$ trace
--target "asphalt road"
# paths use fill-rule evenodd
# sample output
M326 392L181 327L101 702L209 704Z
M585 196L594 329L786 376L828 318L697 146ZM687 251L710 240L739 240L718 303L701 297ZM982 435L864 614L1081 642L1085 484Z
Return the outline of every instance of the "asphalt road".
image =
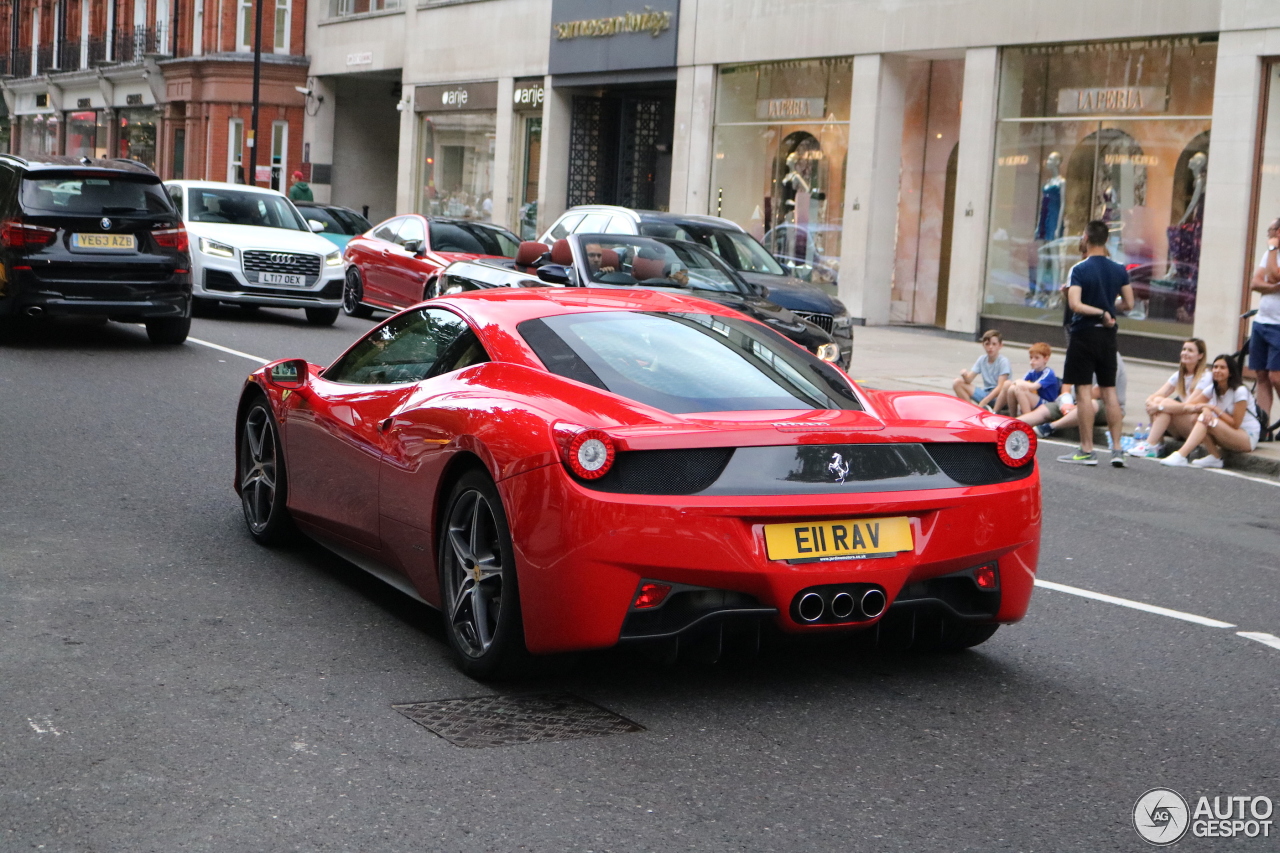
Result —
M1185 796L1280 795L1280 651L1236 632L1280 634L1279 487L1235 477L1136 463L1126 471L1054 464L1060 446L1042 445L1046 522L1041 579L1233 624L1223 629L1050 589L1037 589L1028 617L970 653L940 657L784 647L737 665L663 667L617 651L588 656L574 669L510 688L479 685L454 671L436 614L316 547L266 551L248 539L232 487L233 404L252 360L194 343L170 350L150 347L141 328L115 325L39 327L0 347L0 851L636 851L1139 850L1147 847L1131 827L1134 802L1151 787L1168 786ZM394 711L392 704L543 690L568 691L643 725L643 733L488 749L459 749ZM229 310L195 322L193 337L252 355L330 361L370 323L342 317L334 329L313 329L295 312ZM1280 850L1274 826L1271 839L1182 839L1178 849Z

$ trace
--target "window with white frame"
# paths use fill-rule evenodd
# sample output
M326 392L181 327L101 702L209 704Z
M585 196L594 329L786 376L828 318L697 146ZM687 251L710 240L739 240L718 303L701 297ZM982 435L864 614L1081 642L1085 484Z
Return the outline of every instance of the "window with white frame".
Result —
M275 121L272 125L271 150L271 175L270 184L271 188L283 192L286 186L286 163L288 140L288 124L284 121Z
M232 118L229 123L228 159L227 182L245 184L245 178L243 161L244 143L244 123L242 119Z
M273 52L279 54L285 54L289 53L290 42L291 0L275 0L275 10Z
M237 50L241 52L253 51L254 23L254 8L252 0L239 0L239 14L237 18Z

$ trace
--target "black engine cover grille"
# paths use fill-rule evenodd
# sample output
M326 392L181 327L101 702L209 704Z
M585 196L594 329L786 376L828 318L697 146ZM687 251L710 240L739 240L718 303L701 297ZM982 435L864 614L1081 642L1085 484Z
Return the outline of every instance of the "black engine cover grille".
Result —
M711 486L719 476L733 454L734 448L702 448L619 452L611 469L601 478L591 481L578 479L578 483L595 490L614 493L660 495L682 495L695 494Z
M792 310L795 315L819 327L829 334L833 331L834 323L833 315L824 313L798 311Z
M1015 481L1029 477L1035 466L1034 461L1018 468L1010 468L1000 460L994 443L933 443L923 445L933 459L946 475L962 485L970 486L995 484Z

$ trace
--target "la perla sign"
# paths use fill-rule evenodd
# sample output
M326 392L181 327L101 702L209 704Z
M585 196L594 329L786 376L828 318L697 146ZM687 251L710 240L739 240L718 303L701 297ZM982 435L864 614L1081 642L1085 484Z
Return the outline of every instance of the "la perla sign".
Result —
M1168 95L1164 87L1098 87L1094 88L1063 88L1058 91L1058 114L1119 114L1161 112L1167 111Z

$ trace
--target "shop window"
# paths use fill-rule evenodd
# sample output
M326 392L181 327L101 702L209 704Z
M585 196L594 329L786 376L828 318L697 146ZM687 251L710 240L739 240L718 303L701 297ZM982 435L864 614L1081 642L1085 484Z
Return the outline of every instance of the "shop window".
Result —
M245 179L243 159L244 141L244 124L242 119L234 118L229 120L228 147L228 160L227 181L231 183L245 184Z
M24 115L20 117L19 155L28 158L56 155L59 120L57 114L45 113L44 114Z
M496 114L492 112L423 114L420 118L418 163L419 185L417 213L489 221L492 217L493 172L496 135Z
M99 158L107 156L107 148L108 116L107 111L97 110L87 110L66 114L66 155L76 157L94 157Z
M733 220L748 230L797 275L834 291L839 264L853 61L846 58L800 62L726 67L720 72L716 118L712 183L712 213Z
M1057 325L1064 320L1063 291L1071 268L1080 258L1079 239L1088 220L1099 219L1109 223L1111 257L1128 268L1138 304L1121 323L1122 330L1185 338L1194 319L1210 134L1216 43L1193 38L1006 49L1003 55L983 315Z
M131 109L122 109L118 111L119 121L119 157L136 160L154 170L156 166L157 134L157 111L151 107Z

